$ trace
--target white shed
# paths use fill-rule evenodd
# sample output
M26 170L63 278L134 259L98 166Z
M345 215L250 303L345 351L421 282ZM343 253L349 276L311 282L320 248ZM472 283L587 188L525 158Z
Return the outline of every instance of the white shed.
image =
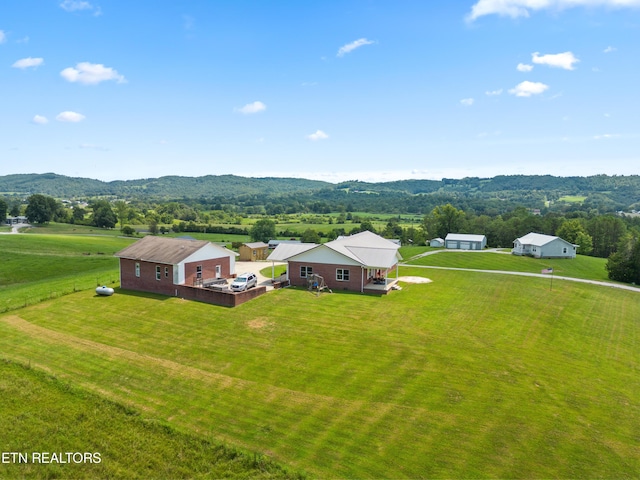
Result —
M430 240L430 246L433 247L443 247L445 244L445 240L439 237Z

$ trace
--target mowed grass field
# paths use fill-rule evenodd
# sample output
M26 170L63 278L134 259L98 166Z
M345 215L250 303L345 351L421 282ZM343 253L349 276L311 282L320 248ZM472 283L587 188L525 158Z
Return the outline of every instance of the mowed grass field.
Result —
M406 264L456 268L465 268L483 270L496 270L535 273L541 273L542 269L552 267L554 275L603 281L609 281L605 267L607 259L579 255L574 259L536 259L531 257L517 256L511 254L488 251L439 251L439 252L413 259L404 254Z
M276 290L233 309L151 295L117 291L113 297L98 297L91 291L79 292L0 315L0 350L2 356L56 375L58 379L140 412L141 417L186 434L219 441L262 454L293 469L324 478L508 477L513 478L634 478L640 470L640 297L637 293L558 280L552 292L546 279L402 267L399 275L428 276L432 284L401 284L403 289L382 297L338 292L319 296L297 289ZM481 257L502 257L496 254L477 254ZM65 428L83 428L71 422Z
M111 284L119 280L118 260L112 255L135 240L110 236L90 236L57 234L37 235L0 235L0 250L2 257L0 264L0 312L14 309L37 303L44 299L52 298L83 289L93 288L101 284Z
M177 432L160 423L147 421L139 413L72 386L40 371L9 362L0 360L0 416L2 452L17 452L27 456L26 463L8 461L0 463L0 478L247 478L266 479L295 477L273 463L223 446L204 437ZM41 463L33 460L33 453L64 454L64 462ZM69 458L65 457L67 452L74 454ZM85 453L89 454L89 461L85 461Z

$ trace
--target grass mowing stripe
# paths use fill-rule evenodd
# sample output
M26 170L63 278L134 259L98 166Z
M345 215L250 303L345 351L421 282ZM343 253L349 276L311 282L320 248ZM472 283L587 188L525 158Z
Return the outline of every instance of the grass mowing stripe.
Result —
M271 452L274 457L323 477L517 476L552 477L633 476L640 466L637 446L640 401L635 376L640 364L636 343L640 310L637 294L580 284L562 285L550 292L544 279L429 270L433 284L410 285L383 298L337 293L317 297L299 289L278 290L232 310L157 296L118 294L106 299L83 292L19 311L21 318L45 329L196 369L198 375L188 378L156 364L72 348L22 334L0 321L0 350L23 358L39 358L39 363L105 393L147 407L146 414L193 432L211 434L247 448ZM224 375L248 382L237 388L222 388L209 381L210 374ZM401 274L424 276L425 270L402 267ZM553 449L544 445L547 437L557 443ZM565 456L562 463L555 459L556 451Z

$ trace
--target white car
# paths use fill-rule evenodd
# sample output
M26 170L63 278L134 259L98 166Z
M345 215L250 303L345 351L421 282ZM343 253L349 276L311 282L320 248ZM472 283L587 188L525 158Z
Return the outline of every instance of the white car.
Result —
M257 278L255 274L251 273L243 273L236 278L231 284L231 290L235 292L239 292L247 290L256 286L257 284Z

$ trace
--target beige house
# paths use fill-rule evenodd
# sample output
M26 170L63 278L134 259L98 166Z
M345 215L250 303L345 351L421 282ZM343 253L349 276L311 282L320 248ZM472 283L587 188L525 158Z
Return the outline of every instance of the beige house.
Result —
M250 243L246 243L242 244L239 248L239 261L251 261L266 260L269 253L269 247L266 243L260 242L254 242Z

